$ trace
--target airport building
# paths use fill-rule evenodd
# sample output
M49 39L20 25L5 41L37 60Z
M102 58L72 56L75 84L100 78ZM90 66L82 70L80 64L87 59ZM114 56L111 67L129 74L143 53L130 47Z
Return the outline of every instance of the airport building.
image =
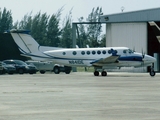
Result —
M149 22L154 21L159 27L160 25L160 8L155 8L153 9L149 9L137 11L125 12L114 14L105 15L101 16L101 22L106 24L106 47L115 46L113 47L124 46L133 49L138 52L142 52L148 54L157 58L157 63L154 64L155 71L160 71L160 44L157 39L155 33L155 32L151 27L149 23ZM159 34L160 36L160 31Z

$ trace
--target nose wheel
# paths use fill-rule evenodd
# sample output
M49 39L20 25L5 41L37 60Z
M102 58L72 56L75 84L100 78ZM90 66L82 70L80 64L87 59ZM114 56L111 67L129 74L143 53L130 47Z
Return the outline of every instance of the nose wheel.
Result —
M156 72L155 74L155 71L150 71L150 76L153 76L151 77L155 76Z
M152 64L150 71L150 76L152 76L152 77L156 75L154 74L156 74L154 70L153 66Z

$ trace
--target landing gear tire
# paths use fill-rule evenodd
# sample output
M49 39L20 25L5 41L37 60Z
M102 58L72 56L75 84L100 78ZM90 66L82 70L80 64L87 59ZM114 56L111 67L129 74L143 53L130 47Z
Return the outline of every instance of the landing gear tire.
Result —
M60 70L58 66L55 66L53 70L55 74L59 74L60 72Z
M150 71L150 76L153 76L151 77L155 76L156 72L155 74L155 71Z
M101 74L103 76L107 76L107 72L106 71L102 71Z
M151 77L155 76L156 72L155 74L154 68L154 64L153 63L150 69L150 76L153 76Z
M95 71L94 74L94 76L99 76L99 72L97 71Z

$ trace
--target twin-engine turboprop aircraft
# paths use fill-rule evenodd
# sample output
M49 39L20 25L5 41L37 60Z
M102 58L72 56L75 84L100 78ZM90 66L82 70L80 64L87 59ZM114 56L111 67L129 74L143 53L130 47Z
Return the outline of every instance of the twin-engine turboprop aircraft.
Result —
M31 57L32 60L51 61L52 61L57 64L61 64L66 66L85 67L94 67L95 69L94 74L95 76L99 76L99 70L101 70L101 75L103 76L107 76L107 74L106 70L109 69L114 69L118 67L120 68L123 67L135 67L150 66L150 75L153 76L155 75L155 72L153 68L153 64L156 60L154 57L140 53L135 52L132 50L126 47L114 47L94 48L71 48L69 49L49 47L39 46L39 45L34 39L31 35L27 34L26 31L12 30L14 31L10 31L11 34L15 42L18 46L20 51L21 51L23 56Z

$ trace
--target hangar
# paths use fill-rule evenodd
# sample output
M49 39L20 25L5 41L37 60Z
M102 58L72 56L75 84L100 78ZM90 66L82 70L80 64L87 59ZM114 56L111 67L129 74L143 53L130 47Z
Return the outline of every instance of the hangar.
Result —
M160 8L152 8L154 9L149 9L137 11L125 12L114 14L105 15L101 16L101 18L100 22L106 24L106 47L112 46L116 47L121 46L129 47L129 48L133 49L138 52L142 52L148 54L157 58L157 63L154 64L155 71L160 71L160 44L157 39L154 31L148 22L155 21L155 22L159 27L160 25Z

